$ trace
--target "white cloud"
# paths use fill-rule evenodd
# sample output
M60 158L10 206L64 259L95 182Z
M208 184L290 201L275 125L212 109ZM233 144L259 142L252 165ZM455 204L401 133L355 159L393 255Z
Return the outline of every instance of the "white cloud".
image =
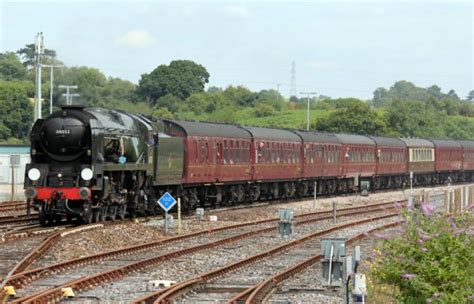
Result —
M127 32L116 38L115 43L118 45L135 48L143 48L153 44L156 42L156 39L148 32L144 30L131 30Z

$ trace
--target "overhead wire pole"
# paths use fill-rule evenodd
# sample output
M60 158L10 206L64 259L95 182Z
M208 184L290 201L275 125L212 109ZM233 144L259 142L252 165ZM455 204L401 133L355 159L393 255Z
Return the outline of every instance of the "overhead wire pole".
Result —
M35 44L36 66L36 103L34 119L35 121L42 118L41 91L41 56L43 55L44 51L44 41L42 32L36 34L35 40Z
M50 114L52 114L53 102L53 91L54 73L54 68L59 67L66 67L63 65L56 65L50 64L52 65L40 65L43 67L49 67L50 69Z
M309 131L310 125L310 95L315 96L318 94L315 92L300 92L300 94L305 95L307 95L307 131Z
M61 95L66 97L66 105L71 105L72 101L72 97L76 97L81 95L77 94L72 94L70 93L70 89L76 89L79 87L76 85L59 85L58 88L62 89L66 89L66 93Z

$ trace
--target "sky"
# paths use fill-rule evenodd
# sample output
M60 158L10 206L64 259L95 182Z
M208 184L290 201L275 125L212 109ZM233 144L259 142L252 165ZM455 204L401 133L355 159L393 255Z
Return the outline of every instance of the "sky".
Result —
M46 48L56 50L59 59L69 66L86 66L98 68L108 76L119 77L137 83L142 74L150 72L159 65L178 59L189 59L203 65L211 74L209 86L243 85L252 90L277 89L285 96L290 95L292 61L296 68L295 76L297 93L309 91L332 97L347 97L370 98L377 87L389 88L397 80L408 80L423 88L437 84L445 92L453 89L463 98L474 88L473 31L474 1L252 1L17 1L0 0L0 52L15 51L34 41L35 33L43 31Z

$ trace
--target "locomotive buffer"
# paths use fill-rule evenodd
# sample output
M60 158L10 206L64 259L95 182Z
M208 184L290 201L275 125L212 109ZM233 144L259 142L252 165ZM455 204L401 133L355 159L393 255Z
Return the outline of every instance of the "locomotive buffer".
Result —
M165 218L164 222L165 226L165 234L167 234L168 230L168 211L175 205L177 201L167 192L158 200L158 203L165 212Z

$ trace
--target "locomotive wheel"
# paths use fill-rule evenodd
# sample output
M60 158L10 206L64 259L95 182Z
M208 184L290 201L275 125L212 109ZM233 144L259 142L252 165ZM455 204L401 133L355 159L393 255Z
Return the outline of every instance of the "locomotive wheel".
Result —
M38 215L41 226L46 226L47 222L47 218L45 210L45 204L43 201L39 206Z
M117 212L118 206L112 205L114 206L109 206L109 215L111 220L114 221L115 221L115 220L117 216Z
M105 222L107 220L108 212L107 213L108 208L106 206L99 209L101 210L100 213L100 218L101 222Z
M98 209L95 209L93 213L94 213L94 221L95 223L99 223L100 222L101 216L100 208L96 208Z
M123 205L118 207L119 211L118 209L118 215L121 220L124 220L126 215L127 206L128 205L124 204Z

